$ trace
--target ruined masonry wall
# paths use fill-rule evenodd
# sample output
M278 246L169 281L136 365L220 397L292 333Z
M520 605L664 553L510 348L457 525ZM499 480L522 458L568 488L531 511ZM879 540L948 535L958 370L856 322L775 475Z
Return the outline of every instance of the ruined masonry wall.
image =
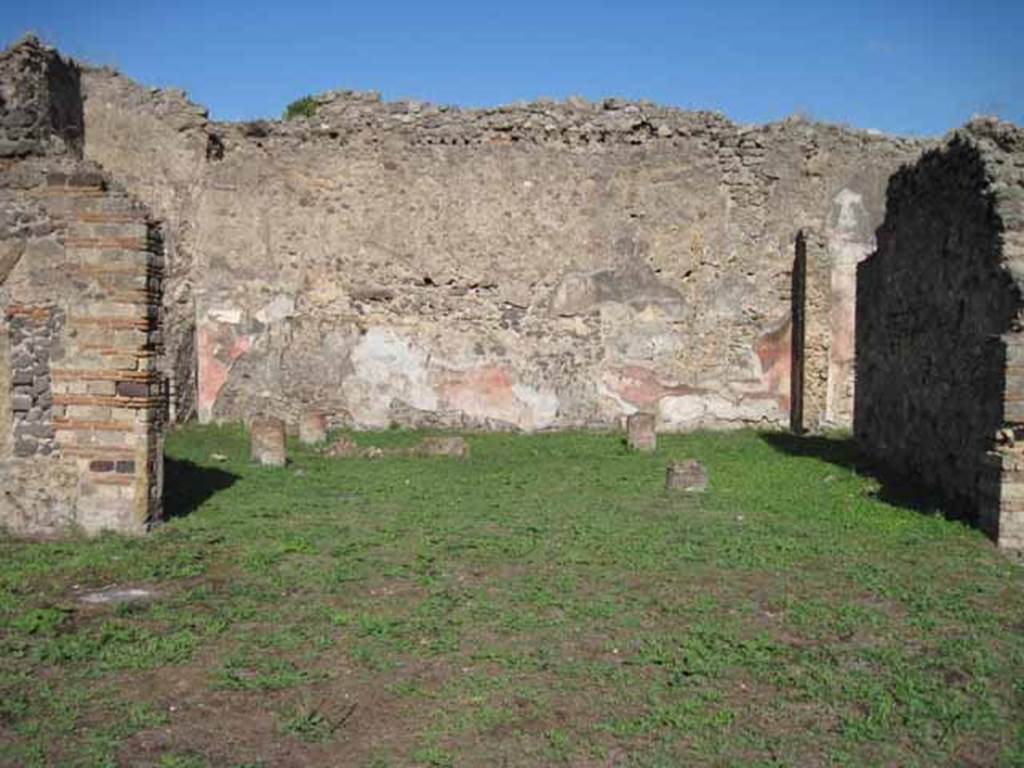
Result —
M371 94L325 93L314 118L289 123L214 124L179 92L144 88L106 69L84 73L87 156L100 162L167 222L169 266L164 310L170 326L196 332L168 334L167 374L173 379L179 419L194 407L203 421L277 415L295 424L302 410L325 410L336 424L540 429L613 425L637 409L656 412L662 429L786 424L789 405L789 279L797 230L809 234L807 423L849 424L852 399L854 273L857 261L872 251L887 178L900 164L917 158L923 143L796 121L742 128L720 116L615 100L543 102L486 110L460 110L413 102L384 103Z
M5 51L0 51L0 157L16 157L37 156L80 150L82 145L83 119L79 69L39 44L35 38L28 36Z
M948 508L980 523L1003 547L1024 550L1024 483L1020 469L1024 455L1015 440L1024 436L1024 393L1021 283L1024 269L1024 131L1006 124L979 120L952 134L942 147L925 155L916 165L895 175L889 185L886 220L879 231L879 250L861 265L858 272L856 436L866 450L891 468L937 489L947 500Z
M39 201L50 214L53 230L46 238L27 238L22 256L0 289L6 343L1 346L10 384L8 404L14 420L8 455L0 457L0 524L18 533L51 533L73 526L92 532L105 529L140 533L161 516L162 430L165 422L163 385L154 365L160 343L159 316L161 249L158 232L135 202L110 187L99 172L56 172L47 167L45 183L23 193Z
M53 426L53 400L50 359L53 346L58 342L64 326L64 315L58 307L26 307L14 305L8 308L8 346L11 363L11 411L13 418L14 455L20 457L52 454L56 446Z
M23 144L0 146L0 526L18 534L52 534L73 528L141 533L162 516L162 433L166 421L165 388L156 364L163 346L160 332L163 258L159 229L142 207L93 165L82 160L75 144L39 133L36 152L23 153ZM52 104L23 104L28 114L53 114L70 109L64 93L43 87L54 70L76 69L62 81L77 82L77 68L32 39L0 57L0 80L4 93L24 94L26 99L57 100Z

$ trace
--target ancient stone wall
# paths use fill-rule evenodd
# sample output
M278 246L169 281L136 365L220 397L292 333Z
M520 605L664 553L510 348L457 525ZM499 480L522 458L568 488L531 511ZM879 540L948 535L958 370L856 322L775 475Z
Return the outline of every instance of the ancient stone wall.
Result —
M86 156L100 161L168 223L169 267L165 311L176 327L196 330L167 336L182 417L193 401L202 420L283 416L293 423L306 408L329 412L334 422L369 427L399 424L532 429L609 425L635 410L655 410L662 429L788 423L790 362L789 291L796 233L808 235L807 424L849 424L852 390L854 272L857 261L872 250L888 175L920 153L922 143L794 120L765 126L740 127L715 114L683 112L640 102L540 102L488 110L461 110L414 102L383 103L374 95L339 91L320 96L315 117L288 122L212 123L179 93L146 89L108 70L85 71Z
M53 398L50 359L55 344L59 344L64 328L64 314L57 305L26 307L11 305L7 309L8 337L8 353L10 358L11 411L13 418L14 455L18 457L43 456L52 454L55 447L53 424Z
M935 488L947 498L947 508L977 520L1007 548L1024 549L1024 487L1019 469L1024 453L1015 443L1024 433L1024 376L1020 375L1022 280L1024 276L1024 131L1007 124L979 120L952 134L942 147L924 155L917 164L896 174L889 184L886 218L878 233L879 250L859 266L856 343L857 371L855 425L857 437L867 451L893 469Z
M141 532L161 516L162 434L165 418L165 389L156 367L162 343L160 336L162 245L158 228L140 205L115 186L101 169L82 160L75 143L33 134L38 150L0 160L0 526L24 535L54 533L75 527L91 532L108 529L131 533ZM31 38L4 59L32 62L34 66L0 72L3 91L32 95L43 104L20 102L18 108L33 114L63 114L71 109L62 90L7 80L45 80L54 68L73 67ZM78 104L81 125L81 96L72 92L70 102Z
M214 140L207 131L206 110L189 103L180 91L142 88L109 69L84 69L83 74L86 108L85 156L100 161L105 169L144 203L162 223L166 261L164 304L166 353L158 364L169 385L170 417L182 421L195 411L195 310L193 286L198 277L195 256L197 249L196 210L201 198L208 146Z
M74 64L46 49L34 37L28 36L7 50L0 52L0 157L18 157L52 154L81 149L83 122L79 70Z

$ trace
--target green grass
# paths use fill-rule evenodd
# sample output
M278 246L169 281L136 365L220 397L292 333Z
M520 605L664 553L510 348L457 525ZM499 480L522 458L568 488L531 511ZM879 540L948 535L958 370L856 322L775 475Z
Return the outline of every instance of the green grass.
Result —
M272 766L281 764L377 766L982 765L1024 766L1024 570L1001 557L980 533L955 522L885 502L890 490L854 470L856 456L844 439L789 441L748 433L661 436L656 455L629 454L615 434L483 435L470 437L472 458L327 459L293 444L287 469L262 469L249 464L246 436L239 428L190 427L171 434L167 447L167 523L147 538L23 542L0 537L0 766ZM710 489L703 495L667 494L662 487L668 461L698 456L710 470ZM154 587L159 599L123 606L87 606L76 599L80 591L112 585ZM363 444L410 445L419 435L395 431L355 436Z

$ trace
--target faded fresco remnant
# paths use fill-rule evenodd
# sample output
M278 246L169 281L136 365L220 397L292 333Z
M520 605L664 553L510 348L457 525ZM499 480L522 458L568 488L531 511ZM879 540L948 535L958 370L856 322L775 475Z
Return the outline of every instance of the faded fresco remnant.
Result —
M217 123L179 91L147 89L108 69L84 69L85 155L102 163L166 220L171 231L165 312L173 329L196 328L194 351L185 332L168 333L165 367L179 419L193 407L205 422L281 415L296 424L305 411L324 411L331 423L367 427L395 424L526 430L614 426L639 408L656 413L662 430L788 423L788 316L793 240L801 228L829 245L823 254L835 285L813 304L811 321L834 326L821 345L830 406L811 411L813 424L850 423L853 267L871 248L871 229L882 221L885 180L918 155L926 143L793 120L761 126L737 126L720 115L617 100L548 102L470 111L416 102L383 102L374 93L329 92L316 97L316 116L283 122Z

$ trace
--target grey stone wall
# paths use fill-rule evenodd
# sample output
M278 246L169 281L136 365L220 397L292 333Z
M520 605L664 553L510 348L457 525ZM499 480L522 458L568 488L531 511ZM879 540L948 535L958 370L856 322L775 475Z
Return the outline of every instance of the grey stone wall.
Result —
M167 344L182 417L194 404L202 420L283 416L295 423L303 409L326 411L338 422L367 428L395 423L531 429L610 425L636 410L656 411L662 429L786 424L789 398L789 279L797 230L808 232L809 271L807 423L849 424L852 383L854 268L874 246L873 231L882 218L885 181L900 164L916 158L924 143L794 120L765 126L737 126L720 115L617 100L542 102L485 110L462 110L414 102L384 103L372 94L337 92L322 95L316 116L291 122L212 123L179 92L146 89L108 70L85 70L86 155L101 162L168 222Z
M1014 384L1022 305L1020 285L1024 264L1021 236L1024 217L1024 132L1010 125L981 120L953 133L941 147L924 155L918 163L895 174L890 182L885 221L878 232L878 251L859 266L857 294L855 434L865 449L892 469L941 491L949 509L981 524L1009 548L1024 546L1012 512L1000 499L1002 458L1009 453L1024 422L1024 414L1012 403L1024 395Z
M50 358L53 346L60 343L64 322L63 312L59 308L42 306L26 310L19 308L8 308L8 328L11 375L11 409L13 416L14 456L22 457L51 455L55 447L52 419L53 399L51 384Z
M39 43L34 37L27 36L7 50L0 52L0 158L33 155L50 155L62 152L80 153L84 126L79 71L77 66Z

